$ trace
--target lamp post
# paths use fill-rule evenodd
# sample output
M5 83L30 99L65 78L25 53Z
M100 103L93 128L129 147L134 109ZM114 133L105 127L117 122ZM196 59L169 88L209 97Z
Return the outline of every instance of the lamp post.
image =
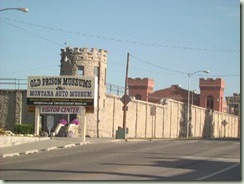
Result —
M0 11L13 10L15 10L24 12L28 12L29 11L28 8L6 8L4 9L0 9Z
M208 74L210 72L207 70L200 70L202 71L197 71L192 73L188 73L188 90L187 105L187 126L186 124L187 128L186 132L187 136L188 139L189 134L188 136L189 132L189 124L190 120L189 117L190 103L190 90L189 92L190 84L190 77L195 74L198 73L204 73Z

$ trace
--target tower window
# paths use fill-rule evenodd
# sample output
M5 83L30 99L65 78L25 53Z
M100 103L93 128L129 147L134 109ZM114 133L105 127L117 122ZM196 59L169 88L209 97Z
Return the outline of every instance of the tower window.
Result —
M207 107L208 109L212 109L213 111L214 107L214 98L211 96L210 95L207 99Z
M97 77L99 77L99 67L95 66L94 69L94 75Z
M139 95L135 95L135 97L137 100L141 100L142 98L142 96L138 94Z
M99 85L100 83L100 76L99 78L100 74L99 67L95 66L94 68L94 72L93 72L96 77L98 77L98 81L97 81Z
M84 76L84 66L78 66L78 75L80 76Z
M104 76L105 74L104 79L104 85L106 85L106 83L107 71L105 67L105 72Z

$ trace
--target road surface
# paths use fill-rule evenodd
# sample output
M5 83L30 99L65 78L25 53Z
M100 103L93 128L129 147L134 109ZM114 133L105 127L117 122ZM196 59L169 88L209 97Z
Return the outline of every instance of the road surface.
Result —
M93 144L77 147L51 151L41 152L29 155L23 155L18 157L6 158L0 160L0 179L3 180L149 180L180 181L194 181L198 180L211 181L241 181L240 152L240 140L154 140L152 141L134 141L105 143Z

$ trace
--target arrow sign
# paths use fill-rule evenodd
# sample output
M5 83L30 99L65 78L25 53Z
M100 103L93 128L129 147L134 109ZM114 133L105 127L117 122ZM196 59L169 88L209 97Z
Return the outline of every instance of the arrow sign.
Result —
M131 101L131 98L126 94L124 95L123 95L120 99L123 104L126 105Z

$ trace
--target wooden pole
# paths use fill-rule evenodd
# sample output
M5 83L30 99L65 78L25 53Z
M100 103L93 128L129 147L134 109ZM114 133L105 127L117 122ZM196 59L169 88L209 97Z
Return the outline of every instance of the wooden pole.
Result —
M127 91L128 79L128 75L129 61L129 53L127 53L127 60L126 71L125 82L124 95L123 110L123 128L125 132L126 130L126 100L125 96L127 95Z

